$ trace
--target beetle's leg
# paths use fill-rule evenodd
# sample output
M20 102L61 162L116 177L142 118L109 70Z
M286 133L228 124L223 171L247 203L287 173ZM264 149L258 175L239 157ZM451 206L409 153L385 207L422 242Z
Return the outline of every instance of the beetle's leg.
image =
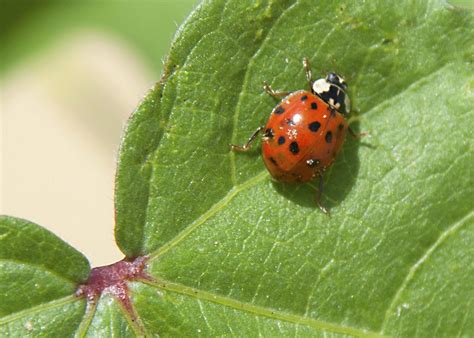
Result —
M307 80L310 88L311 91L313 82L312 77L312 72L308 57L304 57L303 60L303 65L306 75Z
M249 138L245 144L241 146L239 145L230 144L231 151L241 152L245 152L249 150L250 149L253 142L261 131L262 131L264 127L260 127L256 129L256 130Z
M283 91L277 91L273 90L269 84L265 81L263 83L263 88L266 93L273 97L278 99L284 97L288 96L290 93L291 92Z
M316 197L316 202L321 211L329 216L330 216L330 213L328 209L321 204L321 199L323 192L323 187L324 183L322 174L319 174L319 188Z

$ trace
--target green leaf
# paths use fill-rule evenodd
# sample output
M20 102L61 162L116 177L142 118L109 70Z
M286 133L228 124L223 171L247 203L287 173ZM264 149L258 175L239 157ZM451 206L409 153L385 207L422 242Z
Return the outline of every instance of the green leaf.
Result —
M86 304L85 300L79 300L72 296L63 299L39 306L37 308L26 311L22 311L0 319L0 335L3 337L13 336L14 337L21 337L30 336L35 337L39 336L50 337L64 337L73 336L85 312Z
M78 284L86 280L89 272L89 264L85 257L51 233L35 224L24 220L6 216L0 216L0 336L46 335L50 333L60 336L72 334L78 325L85 310L85 301L77 299L73 295Z
M205 1L182 27L167 60L162 81L148 94L129 122L120 152L116 191L116 239L127 256L150 254L149 272L157 282L137 285L133 289L136 308L147 330L164 335L280 334L284 335L337 333L406 336L463 336L474 332L473 292L474 277L472 141L474 98L473 56L474 29L472 13L438 1L361 2L357 1ZM332 209L332 217L324 216L314 203L316 184L290 186L272 182L261 161L258 147L248 154L230 153L228 143L243 143L257 127L263 125L276 102L262 92L262 80L268 80L277 89L295 90L307 87L301 63L303 56L310 57L315 75L332 69L346 76L356 113L352 120L353 129L370 132L362 141L347 139L342 153L325 177L324 203Z
M149 94L130 120L121 148L116 191L117 242L128 257L148 254L147 273L153 278L131 272L123 276L141 276L129 285L134 311L126 307L126 285L105 292L97 303L73 296L78 286L90 272L86 258L53 235L33 223L9 217L0 217L0 336L105 336L277 335L466 336L474 331L472 303L474 296L474 228L472 163L473 51L473 14L439 1L384 3L288 1L213 1L204 2L181 28L166 63L163 79ZM230 153L228 143L242 143L256 127L264 124L275 102L261 92L261 80L269 80L275 88L294 90L306 87L301 62L303 55L311 58L315 74L334 69L347 77L354 106L359 113L352 118L352 128L370 132L363 141L347 140L341 155L326 176L324 201L332 210L332 218L323 215L314 203L315 184L287 186L271 181L255 148L250 154ZM103 280L114 281L114 275Z

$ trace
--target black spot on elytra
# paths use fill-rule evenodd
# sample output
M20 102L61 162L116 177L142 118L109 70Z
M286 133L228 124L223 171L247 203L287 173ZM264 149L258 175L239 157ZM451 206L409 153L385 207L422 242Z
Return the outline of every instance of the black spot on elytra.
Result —
M291 153L295 155L298 154L299 150L299 147L297 142L291 142L289 146L289 149Z
M316 110L318 107L316 102L312 102L311 105L311 109L312 109Z
M332 132L330 131L328 131L325 136L325 139L327 143L331 143L332 139Z
M274 113L276 114L280 114L284 113L285 109L281 106L277 106L279 107L275 108Z
M270 157L269 159L275 166L279 166L278 165L276 161L273 157Z
M307 100L308 96L307 95L303 95L301 98L301 102L302 100L303 102Z
M340 124L339 124L338 128L339 130L343 130L344 129L344 125L342 123Z
M288 125L291 126L295 126L295 124L293 120L292 119L288 119L286 120Z
M278 139L278 144L281 145L285 143L285 138L284 136L280 136Z
M264 137L271 138L275 137L274 136L274 132L272 128L269 128L265 130Z
M321 125L318 121L316 121L309 124L309 129L313 132L317 132L319 129Z

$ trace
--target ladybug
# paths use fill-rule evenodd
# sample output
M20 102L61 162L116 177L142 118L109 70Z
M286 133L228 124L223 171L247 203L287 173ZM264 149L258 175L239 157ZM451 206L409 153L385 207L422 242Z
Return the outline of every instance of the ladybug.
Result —
M259 133L263 131L262 144L263 159L266 167L274 179L283 182L307 182L317 177L319 178L319 188L316 198L316 203L323 212L329 214L328 210L320 203L323 190L323 173L331 166L344 143L346 131L357 137L350 128L345 118L350 113L350 102L347 92L348 85L342 76L335 73L328 73L326 77L313 81L311 69L308 59L304 57L303 64L310 90L301 90L293 92L275 91L264 81L264 90L273 97L282 100L273 110L265 127L260 127L255 131L244 145L230 145L232 151L243 152L248 151Z

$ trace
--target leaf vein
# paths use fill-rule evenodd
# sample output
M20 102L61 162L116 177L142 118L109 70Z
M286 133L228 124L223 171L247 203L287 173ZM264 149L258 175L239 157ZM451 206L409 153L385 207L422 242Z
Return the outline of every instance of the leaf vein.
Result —
M201 300L210 302L236 310L253 314L260 317L265 317L276 320L284 321L317 329L355 336L372 337L383 337L381 334L374 332L357 328L310 318L297 314L292 314L253 304L239 301L238 300L210 292L201 290L183 285L162 280L154 282L148 281L143 281L146 285L184 295Z
M59 307L66 304L74 302L80 300L73 295L70 295L65 297L51 301L47 303L38 304L38 305L13 313L2 318L0 318L0 326L12 321L34 314L38 312L47 310L52 308Z
M187 237L194 230L204 223L210 218L217 213L229 203L238 193L255 185L268 176L268 172L265 170L254 176L243 183L239 185L233 187L221 200L216 203L206 212L189 225L182 231L176 236L158 249L150 255L149 263L150 262L160 256L161 256Z
M389 319L397 302L408 285L420 268L432 255L443 243L449 236L457 232L462 226L466 225L468 220L474 216L474 212L470 212L470 213L444 230L438 238L424 253L410 268L405 278L400 285L399 289L396 292L392 301L388 307L385 313L384 319L382 323L380 333L384 334L385 329Z
M84 337L86 336L91 323L95 315L97 307L98 302L95 301L91 302L88 301L85 313L76 331L74 336L75 338Z

